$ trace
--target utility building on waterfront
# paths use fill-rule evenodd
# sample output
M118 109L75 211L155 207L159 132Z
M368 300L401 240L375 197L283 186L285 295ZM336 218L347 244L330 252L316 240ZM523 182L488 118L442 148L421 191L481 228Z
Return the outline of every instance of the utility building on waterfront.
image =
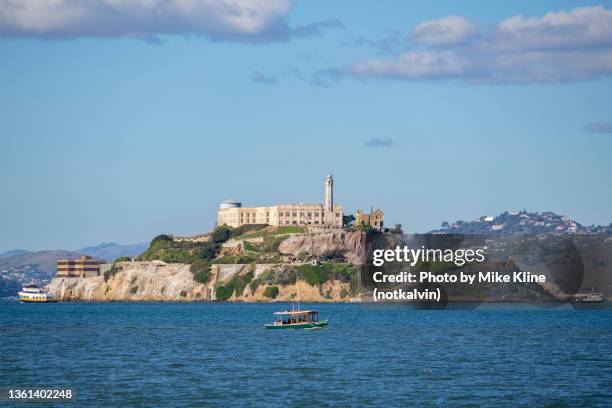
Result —
M81 258L74 260L57 260L57 268L56 277L87 277L100 276L101 272L101 265L105 264L105 261L100 260L96 260L89 256L82 256Z

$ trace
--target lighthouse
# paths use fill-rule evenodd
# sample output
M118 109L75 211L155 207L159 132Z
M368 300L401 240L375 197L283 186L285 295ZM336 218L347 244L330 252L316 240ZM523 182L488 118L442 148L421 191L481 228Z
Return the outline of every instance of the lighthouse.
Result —
M325 193L324 212L325 216L324 221L325 219L325 224L332 225L334 224L334 215L333 210L334 212L333 193L333 176L330 174L325 177L324 185Z

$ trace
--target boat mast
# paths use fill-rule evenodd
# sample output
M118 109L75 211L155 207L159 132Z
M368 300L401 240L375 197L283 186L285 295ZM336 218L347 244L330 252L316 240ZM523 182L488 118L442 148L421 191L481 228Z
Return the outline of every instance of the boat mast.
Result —
M300 311L300 298L299 285L295 285L297 286L297 297L298 311Z

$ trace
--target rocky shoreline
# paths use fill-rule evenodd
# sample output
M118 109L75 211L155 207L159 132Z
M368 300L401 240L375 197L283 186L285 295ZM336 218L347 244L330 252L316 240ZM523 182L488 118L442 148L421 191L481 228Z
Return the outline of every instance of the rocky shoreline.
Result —
M46 287L62 301L214 301L218 300L216 291L219 286L237 276L243 275L252 270L254 279L267 272L284 268L283 264L257 265L215 265L210 282L206 284L199 283L194 280L188 264L169 264L158 261L150 262L123 262L118 264L118 272L106 280L103 276L88 278L54 278ZM319 285L314 286L298 279L294 284L273 285L279 289L277 294L273 299L265 295L267 284L263 283L255 287L247 284L240 295L234 294L225 300L230 301L253 302L296 301L299 293L300 302L355 302L361 300L360 296L350 296L350 283L337 280L327 281Z

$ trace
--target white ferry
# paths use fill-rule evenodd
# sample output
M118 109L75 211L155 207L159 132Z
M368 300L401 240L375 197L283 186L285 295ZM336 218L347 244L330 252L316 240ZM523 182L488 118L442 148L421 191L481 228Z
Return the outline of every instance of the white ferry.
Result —
M578 303L596 303L603 302L604 298L602 293L590 292L592 293L578 293L573 296L572 301Z
M33 302L40 303L57 302L57 300L53 294L49 292L42 288L38 288L36 284L32 280L32 283L25 285L22 289L22 291L18 292L20 301L23 302Z

